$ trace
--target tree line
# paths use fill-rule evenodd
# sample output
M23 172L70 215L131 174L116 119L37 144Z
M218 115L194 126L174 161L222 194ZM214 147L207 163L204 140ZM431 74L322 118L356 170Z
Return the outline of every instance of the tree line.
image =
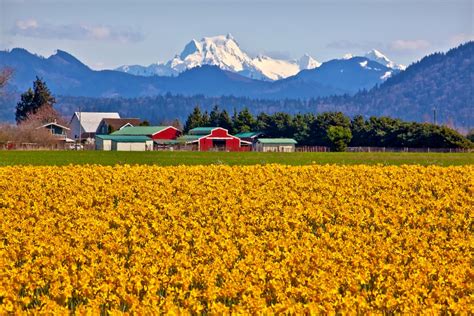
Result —
M295 113L277 112L269 114L263 111L256 116L245 106L239 112L235 108L231 114L226 109L222 109L215 104L211 111L203 110L197 105L188 116L183 129L184 133L195 127L223 127L233 134L241 132L256 131L263 133L266 137L279 138L294 138L299 145L314 146L326 146L337 151L344 151L348 146L379 147L408 147L417 148L421 147L440 148L474 148L472 133L465 137L447 126L426 123L408 122L388 117L375 117L365 118L360 115L350 117L341 112L328 111L317 114L309 113ZM18 125L23 127L36 125L52 121L62 121L59 113L54 109L55 99L43 80L37 77L33 83L33 87L21 95L21 100L17 104L15 116ZM163 121L168 125L182 127L178 119Z
M281 112L269 114L263 112L255 116L246 108L229 114L226 110L222 110L216 105L210 112L202 111L199 106L195 107L186 120L184 127L184 133L195 127L210 127L217 126L225 128L232 134L250 131L257 131L263 133L266 137L279 138L294 138L299 145L316 146L327 146L333 150L344 151L348 146L379 147L407 147L418 148L422 147L439 148L472 148L474 145L470 140L449 127L426 123L408 122L388 117L371 117L367 119L358 114L352 118L341 112L325 112L318 114L309 113L299 114L292 114Z

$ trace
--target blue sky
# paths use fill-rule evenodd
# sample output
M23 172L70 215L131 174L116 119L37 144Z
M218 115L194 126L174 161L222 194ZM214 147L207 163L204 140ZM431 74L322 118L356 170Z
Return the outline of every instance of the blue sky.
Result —
M431 52L444 51L461 43L473 39L473 0L453 0L449 1L427 0L364 0L301 1L239 0L202 1L178 0L173 1L149 0L126 1L122 0L85 0L0 0L0 49L22 47L40 55L49 56L57 49L67 50L94 69L113 68L125 64L148 64L169 59L182 50L186 43L195 38L231 33L245 51L252 54L266 54L274 57L297 58L306 53L321 61L338 58L347 53L360 54L376 47L397 63L409 64Z

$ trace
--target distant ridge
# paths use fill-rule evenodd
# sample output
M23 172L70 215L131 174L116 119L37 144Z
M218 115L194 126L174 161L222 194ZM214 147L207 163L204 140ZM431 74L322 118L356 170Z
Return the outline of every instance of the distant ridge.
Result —
M277 59L264 55L259 55L252 58L243 50L231 34L209 37L205 37L198 41L194 39L189 42L184 48L180 54L176 54L175 57L164 63L155 63L148 66L132 65L126 65L116 68L116 70L136 75L147 76L175 76L180 73L195 67L206 65L213 65L225 70L237 73L244 76L254 79L265 80L279 80L293 76L303 70L316 69L322 64L307 53L298 59L294 60ZM403 65L399 65L390 60L378 50L374 49L363 56L360 56L379 63L389 68L399 71L405 68Z
M411 120L433 122L435 113L437 122L466 131L474 127L474 42L470 41L450 50L446 53L434 53L409 66L406 70L388 79L379 86L367 92L361 92L351 97L338 96L319 99L315 106L319 108L336 108L351 113L363 113L380 116L386 115Z
M0 51L0 67L5 66L13 68L15 73L10 85L18 91L24 91L29 87L36 76L42 77L55 94L61 95L97 97L130 97L151 96L168 93L188 95L199 94L210 96L230 95L257 98L277 99L284 98L307 98L340 94L353 94L362 89L368 89L382 82L394 72L385 66L374 62L364 57L357 57L346 60L336 60L323 63L316 68L304 70L283 80L270 81L266 80L258 80L242 74L245 70L237 64L232 66L234 71L224 70L218 65L199 64L201 56L195 52L202 52L204 48L198 41L188 44L182 54L188 62L194 58L199 59L195 66L173 76L137 76L122 72L110 70L94 71L70 54L61 50L47 58L32 54L23 49L14 49L10 51ZM227 43L234 40L228 36L224 38L205 39L211 48L218 41ZM311 68L316 65L310 56L305 56L298 63ZM262 64L280 63L261 56L258 58ZM238 61L247 62L247 57L243 54ZM221 54L216 52L215 56L206 55L209 60ZM235 42L229 47L238 50Z

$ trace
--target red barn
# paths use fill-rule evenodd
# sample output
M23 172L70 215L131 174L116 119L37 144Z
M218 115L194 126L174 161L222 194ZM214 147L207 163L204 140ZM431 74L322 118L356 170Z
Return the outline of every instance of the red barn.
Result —
M181 131L176 128L172 126L135 126L131 127L125 127L111 134L113 135L130 136L147 136L155 140L174 140L181 135Z
M242 143L248 143L243 141L239 138L229 134L227 129L219 127L197 127L189 131L189 134L184 136L179 139L187 144L193 144L197 145L199 151L219 150L232 151L240 151Z

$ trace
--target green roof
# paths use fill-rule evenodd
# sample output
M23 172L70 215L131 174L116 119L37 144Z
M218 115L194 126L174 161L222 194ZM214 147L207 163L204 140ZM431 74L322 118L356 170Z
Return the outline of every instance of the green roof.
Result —
M128 126L114 132L110 135L153 135L169 127L170 126Z
M297 144L297 141L293 140L295 139L287 138L261 138L257 141L263 144Z
M239 138L250 138L256 136L263 133L259 132L240 132L242 133L238 133L233 136L235 136Z
M217 128L219 127L198 127L191 129L189 132L190 135L206 135L210 134L212 130Z
M146 136L140 135L115 135L109 134L111 135L96 135L96 138L99 138L103 140L109 140L117 142L144 142L152 140L151 138Z
M195 141L202 137L202 135L184 135L178 138L177 139L178 142L190 142Z
M163 139L156 139L155 138L154 143L158 144L169 145L174 144L178 144L181 142L177 140Z

